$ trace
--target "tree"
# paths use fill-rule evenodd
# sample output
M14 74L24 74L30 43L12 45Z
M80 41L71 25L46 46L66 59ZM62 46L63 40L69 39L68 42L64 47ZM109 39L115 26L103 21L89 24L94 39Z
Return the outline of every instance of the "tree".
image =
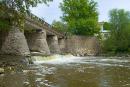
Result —
M122 9L114 9L110 11L110 17L111 31L111 35L108 39L108 40L105 41L105 50L108 51L112 51L116 53L121 52L126 52L130 51L130 12L126 11Z
M8 22L6 21L9 17L9 20L11 24L14 23L17 25L21 25L23 22L26 14L30 12L30 9L28 8L32 7L36 7L38 5L36 4L43 3L47 4L48 1L53 1L51 0L0 0L0 18L3 18L3 20L2 20L0 20L1 21L5 20L4 21Z
M52 23L52 26L58 30L58 31L66 33L64 32L67 32L67 25L64 23L60 21L55 21L55 19Z
M111 28L111 24L108 22L104 22L103 27L105 30L110 30Z
M98 13L96 8L97 4L97 3L92 0L63 0L63 3L61 3L60 7L63 12L63 18L62 16L63 21L65 21L67 23L69 31L73 34L80 35L93 35L99 31L98 20Z

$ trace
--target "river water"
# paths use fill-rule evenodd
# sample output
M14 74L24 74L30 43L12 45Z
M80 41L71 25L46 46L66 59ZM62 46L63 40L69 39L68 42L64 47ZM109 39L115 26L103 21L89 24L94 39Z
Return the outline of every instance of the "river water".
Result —
M14 72L2 74L0 76L0 87L130 87L130 58L120 57L75 57L71 55L61 56L63 55L53 55L55 56L47 57L36 57L38 56L33 57L34 64L28 66L30 67L24 70L22 71L24 72Z

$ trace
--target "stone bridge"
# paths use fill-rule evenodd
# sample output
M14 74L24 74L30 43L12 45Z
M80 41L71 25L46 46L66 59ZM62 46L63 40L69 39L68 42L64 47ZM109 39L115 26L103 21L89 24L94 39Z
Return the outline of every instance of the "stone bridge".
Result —
M0 31L0 54L9 55L27 56L30 55L46 55L64 53L70 53L76 55L84 56L85 55L96 55L99 53L100 49L99 43L96 37L77 36L66 37L68 38L66 40L65 37L61 32L59 32L45 21L32 14L30 14L26 16L26 19L24 31L21 31L21 29L19 27L13 26L11 28L8 32Z
M63 46L64 35L63 34L59 32L55 29L49 24L43 20L32 14L30 14L26 16L26 19L24 31L20 31L19 27L12 26L9 32L8 33L4 32L1 32L0 37L0 53L3 54L13 55L26 56L31 54L35 55L35 53L37 53L41 55L45 55L56 54L60 53Z

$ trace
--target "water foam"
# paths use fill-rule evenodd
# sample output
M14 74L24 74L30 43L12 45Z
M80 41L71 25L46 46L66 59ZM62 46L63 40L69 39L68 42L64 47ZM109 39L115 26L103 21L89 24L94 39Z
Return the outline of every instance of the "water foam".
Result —
M35 65L36 64L68 64L72 63L81 64L92 64L104 66L120 66L121 67L122 66L123 68L124 64L125 63L129 63L130 61L130 60L126 59L116 58L112 57L114 58L107 59L103 57L78 57L71 55L55 55L47 57L35 56L33 57Z
M80 61L83 57L76 57L72 55L52 55L54 56L45 57L39 56L35 56L31 57L33 58L35 64L43 64L41 63L50 64L60 64L71 63Z

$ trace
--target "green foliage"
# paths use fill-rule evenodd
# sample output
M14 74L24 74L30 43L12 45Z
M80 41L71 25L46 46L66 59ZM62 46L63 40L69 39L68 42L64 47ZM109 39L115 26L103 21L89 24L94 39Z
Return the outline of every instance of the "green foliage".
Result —
M10 24L9 21L4 19L5 20L1 19L0 20L0 32L1 30L5 30L5 31L9 29L10 28Z
M3 18L7 19L8 17L9 21L7 22L9 22L13 25L15 25L23 27L24 26L24 22L25 20L24 19L27 13L29 13L30 9L28 8L32 7L36 7L37 5L37 4L41 3L45 3L45 4L49 1L53 1L51 0L0 0L0 18ZM3 21L1 20L0 20L1 22Z
M108 22L104 22L103 27L105 30L110 30L111 28L111 24Z
M65 33L67 32L67 25L64 23L59 21L55 21L55 19L52 24L53 27L59 31Z
M67 23L69 31L70 32L73 34L80 35L93 35L99 31L98 20L98 13L96 8L97 4L97 3L92 0L63 0L63 3L61 3L61 7L60 5L62 12L63 10L63 18L62 16L63 21L65 21Z
M110 16L111 32L111 36L105 41L104 46L104 50L108 52L112 52L117 53L121 52L121 53L130 51L129 48L130 50L130 12L126 11L122 10L124 9L117 10L119 9L114 9L110 11Z

